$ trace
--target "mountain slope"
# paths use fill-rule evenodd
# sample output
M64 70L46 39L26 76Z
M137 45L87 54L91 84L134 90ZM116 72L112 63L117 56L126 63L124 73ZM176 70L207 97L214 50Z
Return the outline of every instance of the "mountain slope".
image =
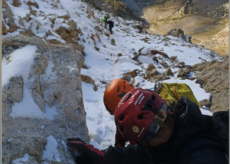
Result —
M188 0L163 0L159 1L151 0L146 0L142 1L138 0L126 1L128 0L121 0L124 2L132 9L134 10L136 14L146 20L150 25L151 30L148 30L148 32L153 33L159 33L163 35L172 29L181 29L187 34L192 35L192 42L198 45L202 45L209 49L213 50L219 54L223 56L229 56L229 43L228 39L229 33L229 19L228 21L229 13L229 2L226 0ZM218 35L221 33L223 35Z
M135 20L125 20L119 16L110 17L115 23L114 32L111 36L108 30L104 28L101 20L106 12L91 8L87 3L76 0L58 0L51 1L37 0L32 1L26 0L17 1L9 0L3 0L3 22L6 31L3 36L3 49L2 72L4 79L2 86L4 95L3 106L3 141L2 150L4 154L3 159L4 163L12 163L16 162L33 163L75 163L66 147L66 137L81 137L98 148L102 149L114 144L114 137L116 129L113 117L105 109L103 102L103 95L106 85L115 78L123 78L133 83L137 87L152 88L157 81L186 83L190 86L198 100L210 99L211 94L206 92L196 81L195 72L192 68L192 65L206 61L224 61L219 55L212 51L190 43L189 37L175 30L170 35L164 36L157 34L150 35L141 30L142 24ZM205 107L200 107L203 114L213 114ZM173 71L173 75L163 75L169 68ZM149 70L151 64L155 66L158 73ZM184 72L182 76L177 76L182 72Z

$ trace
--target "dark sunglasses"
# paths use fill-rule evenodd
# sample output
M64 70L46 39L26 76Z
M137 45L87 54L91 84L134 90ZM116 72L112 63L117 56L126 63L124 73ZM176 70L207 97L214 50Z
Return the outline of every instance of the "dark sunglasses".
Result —
M145 134L143 138L142 137L142 141L146 141L148 142L152 140L156 135L158 132L160 128L164 126L164 122L167 116L168 111L169 111L168 107L165 102L160 108L160 109L157 108L154 103L153 100L155 100L155 97L153 96L151 97L149 97L147 101L145 103L141 110L144 111L148 110L149 111L153 112L155 115Z

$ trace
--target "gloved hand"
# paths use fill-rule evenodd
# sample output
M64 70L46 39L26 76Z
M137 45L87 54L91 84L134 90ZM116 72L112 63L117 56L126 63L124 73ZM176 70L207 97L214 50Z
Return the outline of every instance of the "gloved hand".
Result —
M87 144L79 138L68 138L67 141L67 145L72 148L73 148L73 153L75 160L76 163L79 164L94 164L98 163L103 164L104 162L104 152L100 150L93 147L93 145Z

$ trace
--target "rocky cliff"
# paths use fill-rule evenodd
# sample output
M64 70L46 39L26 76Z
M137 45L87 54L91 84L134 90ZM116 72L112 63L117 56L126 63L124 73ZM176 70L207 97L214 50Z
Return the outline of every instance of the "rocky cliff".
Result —
M15 60L9 55L18 50L22 49L28 45L33 45L37 47L33 64L29 71L28 79L26 79L22 76L11 77L9 81L4 87L2 91L2 137L3 163L10 163L15 159L26 153L29 155L29 163L39 163L52 160L67 163L75 163L68 152L64 143L67 137L73 136L77 137L88 138L88 132L85 119L86 115L82 98L82 94L80 70L82 64L84 60L82 54L71 46L69 45L57 45L44 42L43 40L36 37L18 36L13 36L2 40L3 61L7 62L8 65ZM46 148L47 145L52 144L53 141L59 151L54 157L44 157L43 152ZM26 98L29 91L34 102L41 114L37 113L33 108L30 101ZM16 105L20 103L24 103L24 108ZM34 110L34 113L29 114L29 112ZM55 113L53 115L49 113Z
M2 162L6 164L15 163L20 159L26 163L45 163L49 162L56 163L68 163L73 164L75 163L71 153L67 150L66 139L69 137L77 137L82 138L89 143L89 138L88 129L86 125L86 114L82 94L82 87L81 82L86 80L86 83L95 83L92 79L86 78L82 81L81 69L84 65L84 48L79 42L78 36L83 34L64 9L58 16L45 15L43 11L38 12L40 7L37 2L13 1L7 1L3 0L3 7L2 12L3 16L2 23L2 34L4 38L2 41L2 61L4 74L2 76ZM67 26L60 26L50 30L45 27L47 22L52 29L60 21L65 22ZM22 7L23 14L19 16L11 11ZM46 23L39 22L36 17L43 17ZM88 8L89 17L94 17L92 11ZM51 4L52 8L59 8L54 3ZM51 39L56 35L57 39Z
M207 106L209 106L211 111L213 112L220 111L224 111L229 109L229 58L227 58L222 62L218 62L214 60L210 62L205 62L198 64L194 65L193 68L197 71L196 75L202 82L200 83L203 88L208 92L212 94L212 98L210 100L210 105ZM209 102L204 103L207 105L208 103Z

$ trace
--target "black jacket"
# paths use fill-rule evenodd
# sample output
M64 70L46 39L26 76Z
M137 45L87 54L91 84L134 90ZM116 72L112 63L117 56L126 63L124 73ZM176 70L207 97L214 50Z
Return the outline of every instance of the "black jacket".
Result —
M165 145L160 148L150 147L145 147L141 145L137 145L133 146L129 145L125 147L109 147L105 152L105 156L107 163L114 164L179 164L218 164L216 163L224 164L228 164L228 159L227 159L223 149L220 146L217 139L211 134L206 125L203 117L199 108L193 103L189 99L182 97L177 106L172 116L175 120L174 130L170 138Z

